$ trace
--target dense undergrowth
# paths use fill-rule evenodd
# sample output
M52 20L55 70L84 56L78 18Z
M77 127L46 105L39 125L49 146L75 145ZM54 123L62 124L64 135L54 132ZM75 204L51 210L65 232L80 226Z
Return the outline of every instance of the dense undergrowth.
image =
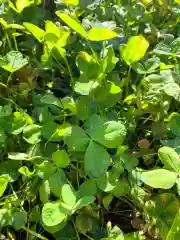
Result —
M180 61L180 0L144 0L140 1L130 0L59 0L55 1L39 0L0 0L0 7L0 170L0 233L1 239L19 240L47 239L68 240L145 240L180 240L180 204L179 200L180 190Z

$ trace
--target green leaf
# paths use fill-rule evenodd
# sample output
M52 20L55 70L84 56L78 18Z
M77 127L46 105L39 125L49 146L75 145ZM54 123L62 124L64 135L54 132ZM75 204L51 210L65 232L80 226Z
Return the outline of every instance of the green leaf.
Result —
M113 174L113 171L108 171L110 172L107 172L102 176L96 180L97 184L98 187L104 192L110 192L115 188L118 181L118 176L115 175L117 174Z
M102 66L103 72L107 72L108 73L113 72L111 71L115 68L117 61L117 59L115 55L114 50L112 46L110 46L106 49L105 50L104 56L105 54L105 56L103 60L102 61Z
M174 116L170 119L169 126L171 131L175 136L180 137L180 116Z
M175 219L176 215L179 210L179 201L176 197L176 196L171 193L163 193L161 194L156 196L152 198L151 199L151 200L146 202L144 211L145 210L146 211L148 215L155 219L156 219L156 227L162 239L166 239L166 238L171 227Z
M32 177L34 173L34 172L29 171L29 168L26 166L21 166L23 167L19 168L18 172L27 177Z
M60 2L66 4L67 5L71 5L69 6L73 5L71 6L77 6L79 4L79 0L59 0Z
M167 46L166 44L160 43L158 44L157 45L155 49L153 49L153 52L158 55L170 56L173 55L171 48L172 47Z
M50 189L48 180L44 180L39 189L39 193L40 201L44 204L48 202L50 194Z
M95 89L99 86L99 83L96 81L92 81L94 80L87 82L76 82L75 85L75 92L76 92L82 95L86 95L84 96L88 95Z
M178 172L180 168L180 159L179 155L175 152L175 150L169 147L163 146L165 147L160 148L158 151L158 155L160 159L164 165L164 168L168 170Z
M25 161L29 160L29 158L28 154L24 153L9 153L8 156L9 159L14 160L22 161L25 160Z
M81 78L82 78L82 74L87 77L88 81L90 79L96 79L96 78L99 74L100 66L96 59L95 59L93 55L90 55L86 52L82 51L80 52L79 52L76 58L76 64L79 69L81 74Z
M6 136L4 129L0 127L0 143L4 143L7 137Z
M42 135L44 138L45 139L49 141L58 142L62 140L62 138L59 134L59 125L57 123L53 122L47 122L49 123L45 123L42 128L41 131L42 131Z
M177 178L177 174L173 172L163 169L157 169L155 170L147 171L142 173L141 176L141 180L146 184L154 188L170 189L175 183Z
M66 178L64 173L63 170L58 170L58 171L50 176L48 180L49 182L49 186L51 191L55 196L60 197L62 188L63 186L66 182Z
M171 148L174 148L177 153L180 154L180 139L178 138L174 138L176 139L168 140L161 140L161 144L165 146L167 146Z
M71 112L75 114L76 112L76 104L73 98L69 97L65 97L62 99L61 100L63 107L65 110L69 110Z
M149 44L147 40L142 36L132 36L128 41L124 49L122 49L122 57L127 64L130 65L138 61L143 58L149 46Z
M25 227L25 223L27 222L27 213L24 211L18 211L20 212L16 212L13 214L12 223L12 227L17 231Z
M0 175L8 175L10 183L11 182L13 182L17 180L20 174L19 174L18 170L21 166L21 162L19 161L9 160L7 160L0 163Z
M42 97L41 97L40 101L45 104L50 105L52 105L63 108L63 106L60 100L57 98L52 94L46 93L48 94L46 94Z
M66 151L64 150L58 150L52 154L52 159L55 163L57 166L57 167L61 168L65 168L69 165L70 161L69 157Z
M71 135L64 137L65 144L67 144L69 150L71 151L75 151L78 152L76 151L82 152L86 150L88 146L89 140L89 138L85 132L81 127L77 126L72 126L72 128Z
M106 195L103 199L102 202L104 207L108 210L109 207L113 199L113 195L112 194L108 194L110 195Z
M97 192L97 188L96 183L94 179L90 179L86 181L81 184L78 190L78 196L82 198L82 197L89 196L95 196Z
M130 187L128 181L126 180L119 180L119 181L116 185L112 192L110 192L114 195L112 196L119 197L126 196L130 191Z
M21 112L15 112L13 113L13 117L12 126L10 130L13 135L17 135L21 133L27 124L32 124L32 120L30 116L29 115L25 113L20 111Z
M88 118L91 114L92 110L92 103L90 99L86 96L80 96L80 97L76 102L77 116L80 120L84 120Z
M0 58L0 67L12 73L13 73L20 69L26 65L28 64L28 58L26 57L24 58L22 54L23 53L21 53L17 51L13 51L13 50L9 52L4 56L6 57Z
M115 225L112 229L112 226L109 230L108 228L108 238L101 238L101 240L124 240L124 235L120 228L116 226ZM112 223L108 222L107 225L107 229L108 227L108 225Z
M92 226L93 228L92 224L93 225L91 216L87 215L82 213L83 214L79 214L76 218L76 226L78 230L80 233L84 233L86 234L88 232L92 231Z
M103 147L98 144L94 143L96 142L91 141L85 154L85 160L84 165L86 174L91 177L98 178L105 174L107 170L110 163L110 157L109 155Z
M91 41L102 41L112 39L118 37L118 34L115 32L106 28L101 28L93 27L88 33L88 39Z
M74 212L75 212L80 209L85 207L91 204L95 201L95 197L91 196L86 196L84 197L77 201L77 202L74 206L74 208L73 206Z
M120 156L120 160L121 160L123 164L125 169L129 172L131 172L138 164L139 163L138 158L137 158L134 156L130 154L126 153L122 153Z
M2 197L4 193L4 192L6 189L9 182L9 178L8 175L1 175L0 178L0 197Z
M63 124L61 124L58 128L58 135L63 137L70 136L72 133L72 128L71 124L70 124L67 122L63 122Z
M11 8L19 13L20 13L26 8L35 3L34 1L36 0L31 1L33 0L15 0L14 2L13 0L13 4L10 0L10 6ZM39 0L38 2L40 5L41 0Z
M23 130L23 137L26 142L30 144L36 144L41 141L41 127L39 125L34 124L26 126Z
M178 195L180 195L180 178L177 178L176 182L176 186Z
M180 102L180 88L178 84L176 83L169 83L165 84L165 85L163 89L165 93L169 96L173 97L176 101Z
M140 204L144 204L144 201L150 196L148 192L146 192L143 188L138 186L139 185L135 185L132 189L131 187L130 195L131 193L131 196L136 203Z
M56 167L55 165L48 161L43 161L42 163L36 166L37 167L37 171L36 172L39 177L43 179L47 179L54 174L57 168Z
M134 70L139 74L150 74L155 72L156 71L158 70L156 69L160 67L160 59L158 58L150 58L146 60L146 61L134 63L132 66L133 70Z
M76 201L76 196L75 192L69 184L65 184L62 186L61 195L62 199L64 202L66 204L73 207L75 205Z
M106 122L104 119L97 115L93 115L88 121L86 125L87 125L87 132L91 137L93 140L103 145L108 148L115 148L121 144L122 144L123 141L126 135L126 131L125 127L121 122L111 121Z
M76 32L79 33L82 37L86 38L87 36L87 34L85 30L78 21L74 20L72 17L67 14L63 13L60 12L62 11L57 11L56 14L59 18L71 28Z
M55 226L61 223L66 219L66 215L65 214L61 212L60 203L59 201L55 202L51 202L47 203L43 206L42 213L42 220L45 225L49 227L54 226Z
M180 226L179 228L180 224L180 208L178 212L179 213L177 213L172 225L170 230L167 236L166 240L179 239L180 237Z
M1 208L0 211L0 229L1 229L6 226L8 226L12 224L12 211L10 209L6 208Z
M24 25L24 26L39 42L43 42L44 40L45 33L42 29L31 23L26 22L22 24Z

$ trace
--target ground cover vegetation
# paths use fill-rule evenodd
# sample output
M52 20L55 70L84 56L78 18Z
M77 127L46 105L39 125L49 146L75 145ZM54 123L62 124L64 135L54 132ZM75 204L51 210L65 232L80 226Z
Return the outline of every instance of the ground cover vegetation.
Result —
M59 0L55 1L41 0L0 0L0 161L0 233L1 239L84 240L146 240L180 240L180 156L180 4L180 0L103 0Z

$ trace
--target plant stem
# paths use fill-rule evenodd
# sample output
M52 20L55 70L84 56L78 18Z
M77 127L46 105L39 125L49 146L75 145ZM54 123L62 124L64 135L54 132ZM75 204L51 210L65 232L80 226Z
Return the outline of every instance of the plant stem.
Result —
M72 221L76 234L77 238L77 240L80 240L80 237L77 229L75 224L73 220Z
M16 38L13 34L14 45L17 52L18 51L17 40L16 42Z
M13 73L12 71L9 76L7 82L7 86L12 77Z
M128 73L126 85L126 98L129 94L129 85L130 81L131 69L131 65L128 70Z
M8 35L9 34L5 33L6 41L7 39L9 49L11 50L12 49L12 45Z
M37 233L26 227L23 228L23 229L30 234L40 239L45 240L49 240L45 237L44 237L41 235Z
M90 240L94 240L94 239L87 235L88 234L83 233L84 236Z

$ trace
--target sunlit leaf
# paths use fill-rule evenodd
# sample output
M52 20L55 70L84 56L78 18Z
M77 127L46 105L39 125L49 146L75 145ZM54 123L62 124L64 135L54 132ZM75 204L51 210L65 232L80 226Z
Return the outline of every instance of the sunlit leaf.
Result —
M9 180L9 179L8 175L1 175L0 178L0 197L2 197L2 194L3 196L5 190L6 190Z
M9 52L5 55L6 56L2 58L1 56L0 61L0 67L12 73L15 72L21 68L28 64L28 59L27 57L23 57L22 53L21 53L17 51L13 51L13 50Z
M26 22L23 24L26 29L40 42L43 42L45 34L45 33L42 29L35 25L31 23Z
M138 61L143 58L149 46L149 44L147 40L142 36L132 36L128 41L124 49L122 49L122 57L127 64L130 65Z
M166 240L179 239L180 237L180 210L178 211L173 223L169 232L167 236Z
M63 13L59 11L56 12L56 13L59 18L66 24L76 32L78 33L85 38L87 37L87 34L85 30L79 22L75 20L70 16L67 14Z
M178 172L180 168L180 159L179 155L175 152L175 150L169 147L163 146L165 147L161 147L158 151L158 155L160 159L164 165L164 167L168 170Z
M144 172L141 175L141 180L146 184L154 188L170 189L175 183L177 178L177 174L173 172L163 169L155 169L157 170L152 170Z
M69 165L69 161L70 163L69 157L66 151L62 150L57 150L57 151L53 153L52 158L56 165L61 168L65 168Z
M112 39L117 37L118 35L117 33L113 31L106 28L99 28L93 27L88 33L88 39L91 41L100 41Z
M68 5L77 6L79 4L79 0L58 0L58 2Z
M65 204L72 206L74 206L76 202L76 196L75 192L69 184L64 184L62 187L61 194L62 200L63 200Z
M88 121L87 122L87 132L91 137L93 140L103 145L108 148L115 148L122 143L126 134L126 130L124 125L120 122L112 121L106 121L101 117L98 115L92 115Z
M65 214L61 212L60 205L61 204L57 201L58 202L50 202L45 204L42 210L42 220L45 225L51 227L51 226L55 226L59 224L66 219L66 215Z

